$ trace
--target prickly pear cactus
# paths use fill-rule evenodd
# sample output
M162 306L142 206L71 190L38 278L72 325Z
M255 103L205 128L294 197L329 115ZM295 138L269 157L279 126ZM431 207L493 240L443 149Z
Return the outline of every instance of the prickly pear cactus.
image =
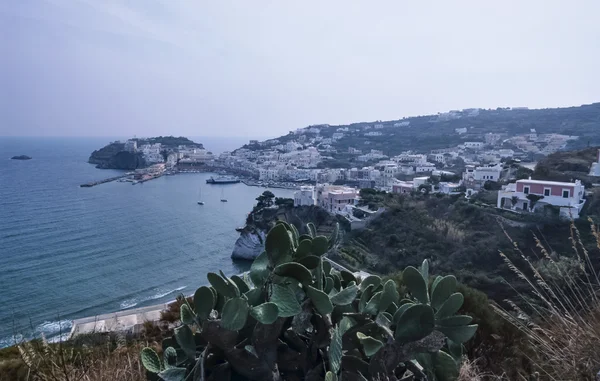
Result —
M429 265L426 260L419 269L408 267L402 275L409 293L401 296L393 280L384 281L376 275L369 276L362 281L349 272L335 269L325 258L328 251L335 247L339 226L335 228L330 237L319 235L314 224L308 224L301 236L296 226L279 221L266 236L264 252L255 259L247 276L226 276L222 272L207 274L207 286L200 287L193 296L193 304L186 301L181 307L181 323L172 337L163 341L163 361L153 349L144 348L141 355L143 364L150 374L166 381L247 379L252 380L320 379L327 380L401 379L446 381L456 379L461 355L461 344L473 336L477 326L472 324L469 316L456 315L463 302L462 294L456 292L456 280L453 276L437 277L429 289Z

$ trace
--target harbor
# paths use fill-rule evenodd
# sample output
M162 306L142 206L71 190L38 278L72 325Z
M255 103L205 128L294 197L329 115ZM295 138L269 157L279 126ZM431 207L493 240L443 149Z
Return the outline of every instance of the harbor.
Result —
M80 185L80 187L87 187L87 188L115 181L124 182L128 182L133 185L143 183L160 177L166 175L174 174L175 172L171 170L167 170L164 163L158 163L142 169L137 169L133 172L128 172L122 175L108 178L103 180L89 182Z
M92 187L98 185L115 181L123 179L128 177L131 174L127 174L119 176L118 176L105 179L104 180L94 181L86 183L80 185L80 187Z
M166 169L164 164L156 164L147 168L141 169L118 176L112 177L105 179L81 184L80 187L91 187L115 181L122 182L127 182L134 185L143 183L165 175L216 172L218 176L211 176L205 183L216 185L242 183L248 186L257 187L296 190L306 182L258 181L251 176L243 175L230 175L226 172L232 172L219 168L209 167L201 169L178 169L176 168Z

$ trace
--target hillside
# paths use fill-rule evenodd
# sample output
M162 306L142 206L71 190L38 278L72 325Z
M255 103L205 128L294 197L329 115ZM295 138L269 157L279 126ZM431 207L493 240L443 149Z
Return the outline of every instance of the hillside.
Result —
M432 261L432 272L445 274L453 273L464 283L486 293L491 299L502 300L513 294L511 287L518 289L525 286L504 263L498 251L502 251L518 264L521 260L507 236L511 237L526 255L531 255L536 248L534 234L552 247L556 254L556 259L567 258L571 255L569 223L552 217L535 215L525 216L499 210L490 204L495 201L495 192L488 191L469 201L462 196L377 194L366 196L388 209L368 225L366 229L349 232L341 248L335 256L342 263L356 269L362 269L384 275L397 271L412 263L417 263L427 258ZM576 223L585 241L591 242L589 225L584 216ZM537 263L540 259L534 256L532 260ZM505 283L504 279L512 283L510 287ZM593 210L594 215L598 215L599 210Z
M203 144L195 142L185 137L163 136L157 136L159 137L141 138L137 138L131 139L137 142L138 146L148 144L162 144L163 148L170 149L174 149L181 145L203 149Z
M141 153L131 153L124 150L124 143L113 142L98 150L93 151L88 160L88 163L95 164L97 168L106 169L116 169L131 170L139 168L144 168L146 165Z
M600 181L600 179L591 177L589 175L591 164L596 161L599 147L590 147L581 150L565 151L556 153L549 155L538 162L532 176L535 179L541 179L557 181L570 181L573 179L580 179L588 187L593 183Z
M332 157L331 163L324 166L334 167L348 161L351 157L347 150L351 147L366 152L373 150L381 150L386 156L393 156L407 150L423 152L455 146L466 141L482 141L486 133L500 134L507 137L529 133L531 129L535 129L539 135L553 133L579 137L568 142L568 149L582 148L590 145L600 145L600 102L576 107L539 109L511 109L507 108L489 109L471 109L433 115L409 117L397 120L362 122L345 125L316 125L307 127L300 131L318 134L325 139L332 138L335 133L342 131L344 136L331 142L331 148L327 153ZM270 145L281 144L297 139L296 131L260 144L246 145L242 148L257 150L268 148ZM464 133L457 133L457 129L466 129ZM379 136L368 136L369 133L382 134Z

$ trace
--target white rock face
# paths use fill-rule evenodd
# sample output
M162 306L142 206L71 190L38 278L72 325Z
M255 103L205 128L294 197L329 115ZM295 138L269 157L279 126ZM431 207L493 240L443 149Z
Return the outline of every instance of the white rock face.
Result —
M266 237L266 233L262 231L256 231L248 232L244 230L240 235L240 237L236 240L231 257L232 259L236 259L253 260L264 250L264 244Z

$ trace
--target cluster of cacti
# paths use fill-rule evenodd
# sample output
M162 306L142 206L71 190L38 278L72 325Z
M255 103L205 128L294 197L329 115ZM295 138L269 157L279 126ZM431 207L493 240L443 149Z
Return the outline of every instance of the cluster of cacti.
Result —
M181 326L175 329L174 338L164 340L162 361L154 349L144 348L141 360L151 376L166 380L226 380L230 378L257 380L363 380L367 379L436 380L451 380L457 377L462 345L476 330L469 316L455 315L463 303L462 294L455 293L456 279L452 276L438 277L429 288L428 261L424 262L420 270L410 266L403 272L403 280L410 293L401 297L393 280L382 282L381 278L373 275L361 280L349 272L336 270L323 256L334 245L338 233L337 226L331 237L318 236L313 224L306 225L306 234L300 234L295 226L279 221L267 234L264 251L254 260L248 275L243 277L211 273L207 275L210 286L200 287L194 295L193 304L181 305Z

